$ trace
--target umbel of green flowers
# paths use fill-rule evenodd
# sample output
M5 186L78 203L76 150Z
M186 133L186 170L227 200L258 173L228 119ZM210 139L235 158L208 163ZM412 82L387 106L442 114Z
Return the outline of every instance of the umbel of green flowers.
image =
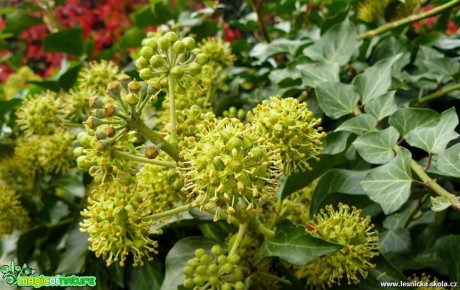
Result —
M26 210L22 206L19 200L19 196L17 195L15 191L5 185L0 180L0 236L5 235L11 234L15 229L21 230L26 229L30 221Z
M275 193L279 185L278 179L280 178L282 170L282 163L278 151L267 139L265 135L261 135L258 127L250 124L244 124L237 119L223 119L204 123L199 134L200 138L190 137L186 139L189 144L180 151L185 161L181 163L185 181L184 191L188 194L188 199L195 205L199 206L201 210L212 210L216 207L215 220L219 218L220 210L228 215L228 222L232 222L234 213L243 217L260 211L259 203L264 200L275 200Z
M216 290L244 290L244 284L242 281L244 278L244 274L242 268L238 265L240 261L240 257L236 254L225 255L221 247L216 245L211 248L211 255L207 253L204 249L197 249L195 252L195 257L189 260L183 270L185 276L185 280L183 286L187 288L192 288L195 290L203 290L207 289Z
M258 125L269 137L268 141L272 143L281 150L281 155L287 175L293 171L312 169L306 159L311 158L319 159L317 156L323 149L321 140L327 135L323 132L321 134L322 127L317 127L321 123L321 119L315 119L313 113L307 109L307 103L299 103L298 99L290 98L281 99L280 95L264 101L247 114L248 121Z
M144 264L143 258L145 257L149 260L154 259L151 255L157 253L158 243L149 237L150 234L158 234L162 232L158 231L151 231L154 220L143 218L152 214L150 196L144 191L138 190L136 182L131 179L131 176L124 179L117 179L116 181L100 185L92 194L89 199L89 207L80 213L85 219L80 225L80 231L89 233L90 250L95 252L96 256L105 259L109 267L113 262L117 262L123 267L128 254L132 253L134 259L133 264L135 266Z
M368 274L368 270L376 266L369 261L379 254L378 232L372 228L375 226L371 224L370 217L360 217L361 210L339 203L338 210L330 205L314 216L314 220L306 223L306 231L313 235L328 241L343 245L342 249L319 258L309 264L295 268L296 275L302 278L305 278L307 287L313 287L326 289L336 284L340 285L341 281L345 278L349 285L359 283L361 278L365 279Z

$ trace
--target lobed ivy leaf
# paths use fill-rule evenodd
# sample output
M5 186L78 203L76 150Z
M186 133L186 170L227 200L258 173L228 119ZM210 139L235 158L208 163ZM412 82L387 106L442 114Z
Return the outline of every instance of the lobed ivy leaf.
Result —
M159 289L161 286L163 278L162 272L162 268L161 264L158 259L153 260L155 261L145 263L145 265L141 267L135 268L132 269L130 278L128 282L129 289L136 290L142 290Z
M455 130L455 129L459 122L458 117L456 113L455 108L450 109L445 111L441 114L440 120L436 126L425 128L418 128L414 130L409 132L406 139L408 143L412 146L419 148L426 151L426 152L438 154L444 151L450 141L455 139L460 136Z
M439 212L444 210L451 206L451 202L447 199L446 198L441 196L436 196L438 197L430 197L430 200L432 205L431 210L435 212Z
M255 46L253 48L250 52L250 56L258 59L257 64L261 64L266 61L270 57L274 55L282 53L285 54L289 54L295 56L298 49L306 45L312 41L308 40L291 40L283 38L279 38L281 39L276 39L269 43L259 43Z
M5 33L18 33L31 27L40 24L44 22L41 18L33 16L21 9L15 9L12 13L7 15L5 25L2 32Z
M380 97L372 100L367 103L364 109L366 113L370 114L376 118L379 121L386 117L391 115L396 112L398 108L394 96L396 91L391 91L384 94Z
M84 47L83 45L84 41L83 36L83 32L81 28L73 28L71 29L63 30L46 36L44 42L44 50L47 52L60 52L78 55L82 54Z
M141 43L145 36L145 33L141 29L136 27L132 27L125 32L119 42L119 46L124 49L134 47L138 47L142 44Z
M404 228L400 228L394 229L387 230L379 234L379 241L381 245L380 251L382 254L391 253L399 253L406 252L410 249L411 245L411 239L409 230Z
M65 251L62 256L58 267L56 270L57 273L70 274L75 274L80 273L85 263L89 245L88 238L88 234L81 232L77 223L71 230L66 240L65 245ZM69 261L73 261L70 264Z
M386 164L385 164L373 169L369 172L361 183L364 190L370 199L380 204L383 210L386 215L390 214L398 210L409 198L412 179L411 169L410 165L411 161L411 155L410 151L402 147L394 159Z
M304 49L303 54L315 61L328 64L336 63L339 65L343 65L347 64L362 42L357 39L356 29L347 18L345 21L330 28L315 44Z
M310 204L309 211L310 217L311 217L326 205L324 201L328 199L328 195L335 193L341 193L353 195L363 195L365 193L360 183L368 172L367 170L363 171L358 171L342 169L330 169L322 176L314 190Z
M438 78L440 78L443 80L447 80L456 74L460 71L460 63L456 60L452 58L438 58L434 59L425 60L421 61L421 65L420 69L422 69L431 73Z
M391 85L392 67L395 62L400 58L402 54L399 54L394 56L380 61L371 67L366 69L363 73L354 78L352 83L359 93L361 102L364 104L383 95L387 92Z
M460 260L457 258L460 257L460 235L448 235L442 237L437 240L435 245L435 249L439 256L443 259L447 266L449 274L450 281L460 281Z
M315 88L317 84L325 82L334 82L336 83L340 81L339 74L340 69L338 64L334 63L335 64L313 64L300 64L295 67L299 73L302 80L303 87L311 87Z
M320 107L329 118L337 119L343 116L353 113L359 100L359 96L357 92L353 86L336 82L324 82L317 85L315 90L317 99Z
M407 138L407 134L413 130L419 128L429 127L437 124L440 119L440 115L435 111L430 109L408 108L401 108L391 115L389 119L389 124L398 130L398 131L403 138Z
M361 114L348 120L342 123L335 131L346 131L351 132L357 135L361 135L370 132L376 131L376 127L378 122L376 118L373 116L369 114Z
M393 146L396 145L399 135L396 129L390 126L387 129L374 132L370 132L360 136L353 142L354 147L356 148L362 158L366 161L373 164L384 164L392 160L394 156Z
M292 222L288 220L281 220L277 225L277 229L274 236L271 238L266 238L262 244L259 253L261 258L271 256L275 256L295 265L305 265L317 258L326 254L338 251L343 247L342 245L326 241L322 239L314 237L306 232L304 228L292 224Z
M184 281L185 277L183 270L188 260L194 257L194 253L197 248L202 248L209 252L213 245L220 244L218 241L203 237L194 236L192 237L187 237L178 241L172 248L167 255L165 260L166 268L164 280L161 286L160 290L176 290Z
M437 168L443 173L449 176L460 178L460 144L457 144L442 152L438 155L437 164Z

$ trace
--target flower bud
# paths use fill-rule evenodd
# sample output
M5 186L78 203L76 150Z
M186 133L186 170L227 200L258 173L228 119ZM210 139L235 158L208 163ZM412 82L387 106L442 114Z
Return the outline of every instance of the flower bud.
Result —
M144 80L148 80L154 77L154 75L151 70L150 68L144 68L140 70L139 73L140 78Z
M79 157L83 155L84 155L84 151L85 151L83 147L79 147L75 148L73 152L75 157Z
M171 43L170 39L166 38L167 37L163 36L158 39L158 44L161 49L165 51L169 49L171 45Z
M104 127L104 132L106 135L106 136L110 138L114 136L116 132L115 128L113 126L109 126L105 128Z
M155 55L151 57L149 61L150 65L154 68L159 68L163 66L164 64L164 60L162 56L160 55Z
M199 64L195 62L191 63L188 67L188 73L192 76L198 75L201 71L202 70L202 66Z
M151 49L156 49L158 46L158 44L155 38L150 38L145 41L144 45L153 48Z
M129 83L128 82L128 86L129 92L135 93L140 92L138 91L142 88L141 87L140 83L135 80L134 80Z
M170 73L173 77L178 78L182 77L184 75L184 71L181 67L177 66L174 66L170 71Z
M150 59L152 57L154 53L154 49L152 47L148 46L144 46L144 48L143 46L140 52L141 56L146 59Z
M149 159L155 159L159 154L158 150L156 146L145 146L144 153L145 157L147 157Z
M193 39L195 38L189 37L185 37L182 41L185 45L185 47L189 50L191 50L195 48L196 44L195 40Z
M177 34L175 32L171 31L169 32L168 32L162 37L164 37L170 41L172 43L176 42L178 38Z
M115 114L116 110L116 109L115 105L109 103L104 106L104 117L111 117Z
M95 96L96 97L93 97L88 100L91 109L92 108L99 109L103 108L104 104L104 103L99 97Z
M203 65L207 63L208 61L208 57L206 54L202 53L201 53L196 56L196 62L201 65Z
M84 122L90 129L94 129L103 124L104 122L100 119L91 116Z
M139 98L137 94L133 93L128 93L125 97L125 101L130 105L135 105L139 102Z
M107 89L109 96L115 99L119 98L120 96L120 84L117 82L112 82L108 84Z
M185 50L185 44L181 41L177 41L173 44L172 49L175 53L180 54L184 52Z
M149 62L147 58L141 57L136 60L135 64L138 69L146 68L148 66Z

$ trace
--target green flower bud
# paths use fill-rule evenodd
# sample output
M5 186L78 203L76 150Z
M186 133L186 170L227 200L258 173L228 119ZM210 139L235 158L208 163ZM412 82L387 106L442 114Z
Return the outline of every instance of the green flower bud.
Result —
M215 245L211 248L211 252L215 255L217 256L222 255L223 252L222 247L218 246L220 245Z
M177 34L175 32L171 31L169 32L168 32L162 37L164 37L170 41L172 43L176 42L178 38Z
M136 60L135 64L138 69L140 69L148 67L149 62L147 58L141 57Z
M130 105L135 105L139 102L139 98L137 94L133 93L130 93L126 95L125 98L126 103L128 103Z
M165 51L168 50L171 46L171 40L164 36L163 36L158 39L158 44L161 49Z
M191 37L185 37L182 41L185 45L185 47L189 50L191 50L195 48L196 44L195 39Z
M177 41L173 44L172 49L175 53L180 54L184 52L185 50L185 44L181 41Z
M134 80L129 83L128 82L128 86L129 92L136 93L138 93L141 88L141 84L135 80Z
M149 63L150 61L150 65L154 68L161 68L164 64L164 60L162 56L160 55L155 55L151 57Z
M92 139L86 132L82 132L77 135L77 139L81 146L85 148L90 148L90 143Z
M205 279L199 276L196 276L193 280L194 284L198 286L202 286L206 281Z
M117 82L112 82L108 84L107 89L109 96L113 98L114 99L116 99L120 97L121 90L120 88L120 84Z
M170 71L170 73L173 77L178 78L182 77L184 75L184 71L181 67L177 66L174 66Z
M152 57L154 53L154 49L152 47L148 46L144 46L144 48L143 46L140 52L141 56L146 59L150 59Z
M79 157L83 155L84 153L84 148L82 147L78 147L76 148L75 148L73 152L75 157Z
M199 64L195 62L194 62L190 64L187 69L189 74L192 76L198 75L201 71L202 70L202 66Z
M144 68L140 70L139 73L140 78L142 78L144 80L148 80L154 77L154 75L151 70L150 68Z
M151 38L146 40L144 45L145 45L152 48L152 49L156 49L158 46L158 44L155 38Z
M196 56L196 62L201 65L203 65L207 63L208 61L208 57L206 54L202 53L201 53Z
M201 249L196 249L195 252L195 257L200 258L207 253L206 252L205 250L200 248Z

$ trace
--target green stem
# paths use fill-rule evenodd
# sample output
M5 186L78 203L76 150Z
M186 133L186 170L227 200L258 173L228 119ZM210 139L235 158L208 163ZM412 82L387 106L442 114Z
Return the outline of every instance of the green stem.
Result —
M179 154L177 148L170 143L165 140L156 132L147 127L144 122L140 119L138 119L134 122L133 126L136 130L136 131L142 135L147 139L153 143L158 147L161 147L162 150L170 156L176 161L179 161Z
M239 230L238 232L234 243L229 254L229 256L235 254L239 247L243 238L248 225L247 223L240 223L239 226Z
M416 100L413 100L410 104L411 106L415 106L416 107L423 103L424 103L431 100L439 98L451 92L456 90L460 90L460 84L456 84L444 88L435 92L420 98Z
M65 219L55 223L50 223L46 224L46 227L50 228L51 227L55 227L67 224L69 224L75 221L75 218L68 218L66 219Z
M168 91L170 106L170 113L171 133L171 142L173 145L177 144L177 127L176 122L177 124L176 115L176 107L175 103L174 86L174 80L171 75L170 73L168 76L168 85L169 89Z
M269 237L269 238L274 236L275 234L276 233L272 230L268 228L258 221L255 221L256 229L258 232L262 233L265 237Z
M178 163L174 162L162 161L160 160L150 159L143 157L134 155L129 153L118 151L114 151L114 155L118 157L128 159L134 161L142 162L171 168L176 168Z
M284 284L291 284L291 282L289 280L282 278L279 277L265 272L255 272L254 275L259 275L268 277L271 280L276 280Z
M264 39L267 43L270 43L270 39L265 23L262 11L263 5L263 0L249 0L251 6L254 11L257 15L257 18L260 30L262 35Z
M451 203L453 207L460 210L460 201L457 196L447 191L429 177L420 165L412 159L411 162L411 167L413 171L417 174L422 181L436 193L440 196L441 196L447 199Z
M168 217L187 211L191 210L193 208L191 204L187 204L182 206L169 210L156 214L151 215L149 216L143 217L143 220L158 219L166 217Z
M405 219L402 225L403 228L407 228L409 224L412 220L414 216L420 209L423 205L429 196L429 194L426 194L414 205Z
M394 29L401 26L433 16L439 14L444 11L453 7L460 3L460 0L453 0L428 11L423 12L406 17L386 24L373 30L357 35L358 39L364 39L371 38L383 33Z

